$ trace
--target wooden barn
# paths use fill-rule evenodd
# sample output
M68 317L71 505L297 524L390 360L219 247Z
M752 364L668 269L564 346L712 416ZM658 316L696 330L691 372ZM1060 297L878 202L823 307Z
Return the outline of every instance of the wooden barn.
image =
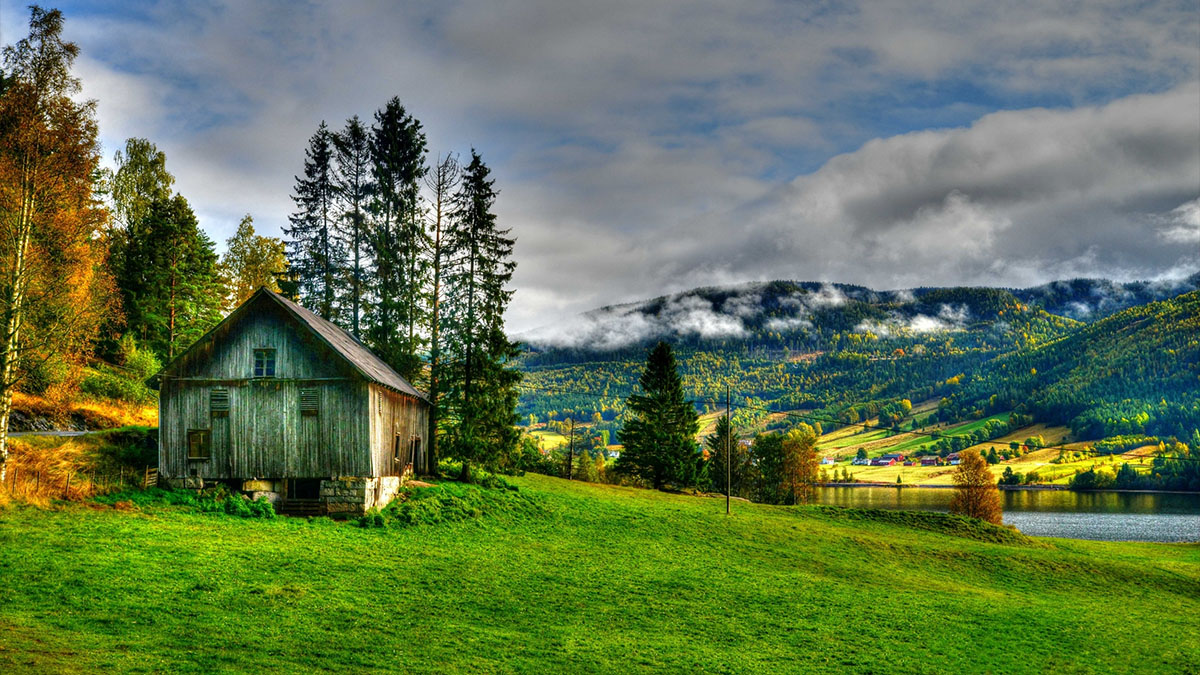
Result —
M392 500L406 475L426 471L424 450L428 437L429 404L425 396L346 331L278 294L262 288L148 382L159 391L159 475L174 487L195 489L222 482L253 497L266 496L284 513L359 513Z

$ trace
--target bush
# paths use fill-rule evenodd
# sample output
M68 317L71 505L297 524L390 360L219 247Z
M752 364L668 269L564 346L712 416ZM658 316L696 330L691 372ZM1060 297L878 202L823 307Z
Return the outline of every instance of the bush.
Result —
M116 464L139 469L157 464L158 456L158 429L149 427L131 427L115 429L97 434L101 441L98 451L100 456Z

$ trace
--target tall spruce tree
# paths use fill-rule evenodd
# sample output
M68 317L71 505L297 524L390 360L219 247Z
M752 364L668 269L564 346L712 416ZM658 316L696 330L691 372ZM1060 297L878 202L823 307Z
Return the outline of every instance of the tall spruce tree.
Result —
M657 490L666 486L687 487L695 484L702 468L695 437L699 429L698 415L692 402L685 400L681 381L672 349L666 342L659 342L649 354L645 370L639 380L642 393L631 395L628 400L629 418L622 427L621 436L625 447L616 464L616 471L648 480Z
M150 204L137 231L138 236L129 240L122 278L122 291L127 294L128 324L141 343L149 345L156 353L169 360L180 353L220 320L223 301L226 293L213 243L200 227L192 210L184 198L177 194L169 199L158 198Z
M332 137L337 159L335 182L340 211L337 223L337 232L347 251L347 267L345 277L345 311L348 315L348 329L357 338L362 338L361 321L365 295L365 285L369 277L370 257L368 243L368 209L373 188L372 177L371 145L369 131L356 115L347 121L345 128Z
M515 410L520 374L511 365L520 350L504 333L503 316L513 292L507 288L516 265L511 259L514 242L507 229L498 229L493 207L497 194L488 168L474 149L471 162L463 171L461 184L454 197L447 240L446 301L442 334L445 338L446 383L443 412L448 423L448 453L462 460L462 477L469 480L471 464L494 466L500 457L511 452L519 439Z
M426 138L419 122L406 112L395 96L376 114L371 140L374 227L368 242L375 267L372 282L372 298L366 312L367 327L365 332L368 343L380 357L409 380L416 380L421 373L422 364L419 355L424 345L423 330L426 302L428 265L425 253L427 238L420 207L420 182L425 173Z
M286 236L289 267L299 285L301 301L325 319L338 321L344 318L339 315L339 281L345 263L345 251L334 228L336 215L332 136L323 120L305 150L304 175L295 177L296 183L292 198L298 209L289 218L292 227L283 229Z

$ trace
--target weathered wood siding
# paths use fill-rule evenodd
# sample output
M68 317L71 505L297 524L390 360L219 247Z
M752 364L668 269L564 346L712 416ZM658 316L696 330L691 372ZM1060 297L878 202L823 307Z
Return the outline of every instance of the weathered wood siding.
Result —
M416 459L411 456L411 442L414 437L420 439L422 458L427 456L428 432L428 406L414 398L401 394L376 384L370 383L371 427L370 433L373 465L377 476L400 476L408 464L413 463L415 472L422 473L427 467L418 464ZM402 441L399 459L394 452L394 445L397 435Z
M305 478L376 475L370 450L371 387L320 341L297 326L278 309L245 316L209 344L188 355L160 385L160 470L165 477L196 475L208 478ZM211 430L211 457L207 462L187 459L187 432L190 428ZM276 349L275 378L253 378L253 350ZM210 395L214 388L228 389L230 400L228 417L211 417ZM316 416L300 415L300 388L311 388L318 389L319 410Z

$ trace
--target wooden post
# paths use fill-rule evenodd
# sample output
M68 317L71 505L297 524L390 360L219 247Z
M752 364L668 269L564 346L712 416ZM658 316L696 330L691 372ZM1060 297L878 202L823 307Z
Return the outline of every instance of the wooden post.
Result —
M727 457L726 496L726 514L730 515L731 475L731 458L732 436L731 409L731 397L729 384L727 382L726 393L727 419L726 459Z
M69 499L69 490L71 482L72 474L69 470L65 482L63 499Z

